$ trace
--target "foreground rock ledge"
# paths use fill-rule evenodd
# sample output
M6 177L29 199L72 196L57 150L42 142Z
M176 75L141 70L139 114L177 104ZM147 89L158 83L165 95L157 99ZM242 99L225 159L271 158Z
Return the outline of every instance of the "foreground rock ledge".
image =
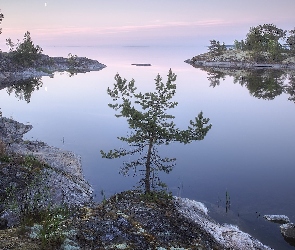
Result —
M200 250L207 249L233 249L238 250L263 249L271 249L249 235L239 230L236 226L228 225L221 225L217 223L208 216L206 207L202 203L183 198L175 197L171 199L161 198L151 201L142 197L142 194L135 191L127 191L115 195L107 200L98 205L91 207L85 208L85 212L80 215L74 223L77 233L75 238L69 239L84 249L149 249L166 250L177 249L181 250L190 249L196 249Z
M249 235L239 230L235 225L220 225L209 217L207 208L202 203L187 199L178 197L168 200L162 198L152 202L141 198L141 194L134 191L129 191L117 194L99 204L91 203L93 190L83 177L80 157L73 153L49 146L41 142L24 141L22 138L24 133L28 132L32 127L4 117L0 119L0 139L8 146L8 150L17 154L31 155L47 163L51 167L46 170L46 175L38 187L42 189L42 185L50 187L50 202L56 204L80 205L80 211L79 215L67 220L68 227L75 232L64 242L69 242L68 248L64 245L64 249L102 249L156 249L160 250L171 249L271 249ZM10 249L38 249L38 242L24 237L18 237L17 230L8 229L0 231L0 247L10 244L16 247ZM8 226L18 225L14 214L9 211L2 211L1 217L8 220ZM1 185L6 183L1 181Z
M50 204L52 207L66 204L70 206L75 206L85 204L91 202L93 197L93 190L89 183L84 178L82 171L81 157L71 152L52 147L42 142L36 141L25 141L22 139L23 135L33 128L31 125L25 125L16 121L4 117L0 117L0 139L6 146L6 151L10 154L14 154L23 157L32 156L42 162L46 165L38 175L34 184L29 187L23 186L23 190L21 190L23 182L27 180L21 177L26 173L20 171L17 166L8 167L3 163L0 162L1 178L0 185L2 192L13 185L14 189L18 187L21 192L14 194L13 200L21 203L25 196L27 200L35 200L36 197L42 195L39 206L45 208ZM3 219L7 220L7 225L10 227L18 223L17 216L13 211L5 210L0 214ZM32 173L30 179L35 177Z

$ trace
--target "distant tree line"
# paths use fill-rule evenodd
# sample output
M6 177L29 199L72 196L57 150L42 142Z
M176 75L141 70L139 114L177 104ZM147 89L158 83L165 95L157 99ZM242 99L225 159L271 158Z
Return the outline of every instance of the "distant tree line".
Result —
M295 56L295 28L292 30L284 30L277 27L273 24L263 24L255 27L251 27L244 40L239 41L235 40L234 43L234 50L249 51L253 60L257 62L280 62L285 59L291 56ZM211 40L208 48L211 55L215 56L220 55L226 51L226 47L223 42L222 46L219 41Z

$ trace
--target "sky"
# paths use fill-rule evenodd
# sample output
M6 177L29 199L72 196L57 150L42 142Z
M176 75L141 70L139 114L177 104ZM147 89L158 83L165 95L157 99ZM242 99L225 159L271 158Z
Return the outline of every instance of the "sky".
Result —
M14 40L21 39L26 31L30 31L34 42L42 46L86 46L109 45L145 46L154 45L196 45L209 43L209 40L215 39L230 45L234 39L244 39L250 27L266 23L273 23L282 29L293 29L295 25L295 17L294 13L295 5L295 0L249 0L245 1L229 0L112 0L30 0L0 0L0 10L5 15L1 25L2 31L0 38L0 48L8 50L4 40L10 38Z

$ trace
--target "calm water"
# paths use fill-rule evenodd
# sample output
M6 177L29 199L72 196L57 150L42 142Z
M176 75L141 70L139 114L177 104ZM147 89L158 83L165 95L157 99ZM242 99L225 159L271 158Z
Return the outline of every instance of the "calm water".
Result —
M124 146L116 137L126 135L128 128L125 120L116 118L114 111L106 105L111 101L106 92L107 87L114 83L114 77L117 72L128 80L135 79L138 89L143 91L152 90L155 78L158 72L165 79L170 67L177 75L177 91L174 99L180 103L172 112L176 117L175 122L180 128L185 129L189 121L202 110L205 117L209 117L213 126L204 140L185 145L177 144L162 147L163 156L177 157L177 165L169 175L160 175L174 194L205 202L210 209L211 216L221 222L237 224L240 228L256 237L264 243L276 249L295 249L286 243L280 233L278 225L266 221L261 217L265 214L285 214L295 223L295 167L294 163L295 121L295 104L287 100L288 96L283 94L270 101L256 98L250 95L248 89L238 84L233 84L233 78L227 76L218 87L210 88L206 73L183 62L194 55L204 52L206 48L196 47L47 47L43 51L52 56L66 56L70 53L95 59L108 66L104 70L69 77L67 73L57 74L53 78L45 77L41 79L43 83L38 91L33 92L29 103L14 97L14 93L8 94L6 89L0 91L0 106L4 116L13 118L21 122L32 124L34 128L26 135L26 139L36 139L64 149L73 151L81 155L86 179L91 183L97 193L97 200L101 199L100 191L103 190L107 196L134 187L138 178L124 177L118 174L122 160L111 160L101 159L99 151ZM229 212L225 214L225 196L227 191L230 195L231 207ZM152 67L135 67L131 63L151 63Z

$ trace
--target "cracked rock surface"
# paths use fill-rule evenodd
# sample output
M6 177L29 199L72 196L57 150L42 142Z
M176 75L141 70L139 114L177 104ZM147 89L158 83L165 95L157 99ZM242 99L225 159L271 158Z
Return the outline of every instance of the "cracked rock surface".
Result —
M23 134L32 129L32 125L25 125L8 118L0 117L0 139L5 146L8 156L0 161L0 168L1 176L0 187L2 198L8 198L13 203L19 204L19 210L25 201L36 202L31 206L45 207L49 205L54 206L64 205L75 206L91 202L93 197L93 190L89 183L85 180L82 172L81 157L71 152L52 147L42 142L34 141L22 141ZM6 220L9 227L15 225L18 221L15 213L8 209L4 210L2 205L1 218ZM33 166L38 160L38 165Z

